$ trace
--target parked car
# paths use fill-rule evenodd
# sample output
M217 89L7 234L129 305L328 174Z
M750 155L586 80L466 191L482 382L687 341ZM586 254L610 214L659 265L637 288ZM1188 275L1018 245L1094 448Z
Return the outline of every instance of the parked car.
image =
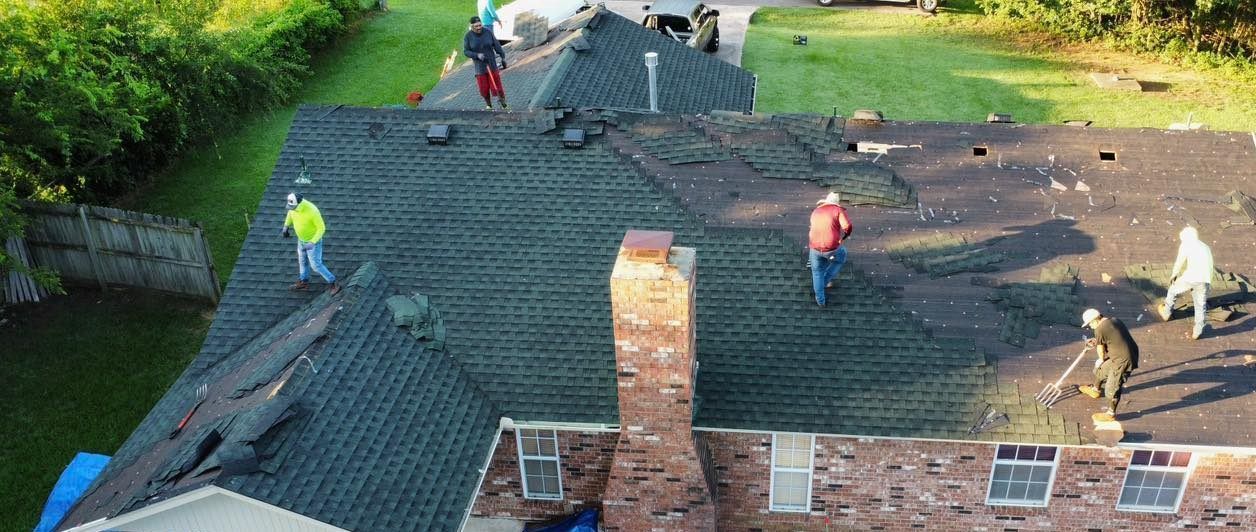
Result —
M920 10L930 13L934 13L939 6L941 0L886 0L889 1L908 3L915 3ZM819 5L827 7L834 4L836 0L818 0Z
M714 53L719 46L718 10L711 9L703 3L692 0L659 0L650 5L643 6L643 10L648 11L641 24L650 29L655 30L692 48Z

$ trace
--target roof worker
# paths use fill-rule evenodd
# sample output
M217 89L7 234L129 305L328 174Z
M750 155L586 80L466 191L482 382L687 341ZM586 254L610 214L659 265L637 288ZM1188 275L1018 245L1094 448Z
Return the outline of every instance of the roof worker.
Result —
M485 27L479 16L472 16L470 20L470 28L464 36L464 55L471 58L474 66L477 85L480 93L485 102L485 110L492 110L491 96L497 96L502 110L508 109L506 98L497 65L497 58L501 57L501 69L507 69L504 50L490 28Z
M1098 358L1094 372L1094 386L1079 386L1077 390L1095 400L1105 394L1109 400L1109 405L1106 411L1091 415L1095 422L1113 422L1123 386L1130 373L1138 367L1139 353L1138 345L1132 338L1127 327L1118 319L1101 315L1099 310L1091 308L1084 311L1082 317L1083 327L1094 330L1094 338L1087 340L1087 345L1097 348Z
M1192 292L1194 308L1195 323L1190 337L1197 340L1204 332L1207 301L1207 297L1214 270L1214 262L1210 247L1201 241L1196 228L1188 226L1180 231L1180 243L1165 300L1156 310L1163 321L1170 321L1177 297L1189 290Z
M504 27L502 22L498 16L494 6L493 0L478 0L477 5L477 12L484 25L492 29L495 23L499 29Z
M843 241L851 235L853 228L845 209L839 205L841 195L836 192L829 192L826 197L816 202L817 206L811 214L809 236L809 264L812 273L813 287L816 303L822 307L826 306L826 298L825 289L833 287L833 281L837 276L846 260L847 251L843 246Z
M317 206L304 198L302 194L293 192L287 195L286 203L287 211L281 236L288 238L294 228L297 236L297 251L299 270L299 280L290 286L291 290L308 290L311 269L319 273L329 285L328 291L334 296L341 288L335 277L326 267L322 261L325 223Z

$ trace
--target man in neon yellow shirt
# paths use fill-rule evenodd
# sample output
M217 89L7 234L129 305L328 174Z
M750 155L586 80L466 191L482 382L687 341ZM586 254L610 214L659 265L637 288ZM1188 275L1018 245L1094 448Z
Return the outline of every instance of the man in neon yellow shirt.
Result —
M319 273L329 285L329 290L334 296L341 287L336 281L336 277L327 269L322 260L323 246L323 238L325 231L325 223L318 208L299 193L290 193L287 197L287 212L282 233L285 238L291 236L291 230L295 229L298 241L297 251L299 268L299 280L289 287L293 290L303 290L307 289L311 269Z

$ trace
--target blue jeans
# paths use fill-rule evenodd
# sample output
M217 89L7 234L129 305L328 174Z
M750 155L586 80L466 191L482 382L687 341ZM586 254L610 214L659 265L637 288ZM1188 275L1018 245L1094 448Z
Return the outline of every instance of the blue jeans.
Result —
M316 243L310 243L298 241L297 251L299 267L299 279L302 281L308 281L310 276L310 268L318 273L329 283L334 283L336 278L325 266L322 261L323 247L323 239Z
M1194 332L1197 337L1202 332L1206 321L1206 306L1207 294L1210 287L1209 283L1187 282L1179 280L1173 283L1169 288L1165 299L1165 303L1171 312L1178 296L1189 290L1192 292L1195 318Z
M814 291L816 302L820 305L825 305L826 301L824 289L828 283L837 277L847 257L847 250L843 247L839 247L835 250L827 252L820 252L814 249L809 249L809 262L812 273Z

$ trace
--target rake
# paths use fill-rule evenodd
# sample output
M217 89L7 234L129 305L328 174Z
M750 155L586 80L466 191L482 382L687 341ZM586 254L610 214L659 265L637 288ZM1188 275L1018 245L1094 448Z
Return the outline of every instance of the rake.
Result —
M1048 409L1063 396L1063 390L1059 387L1077 366L1091 347L1087 346L1081 352L1060 378L1055 383L1047 384L1034 398Z
M207 383L197 388L196 392L197 396L195 402L173 431L170 433L169 438L172 439L176 437L187 424L192 416L207 397L208 388Z

